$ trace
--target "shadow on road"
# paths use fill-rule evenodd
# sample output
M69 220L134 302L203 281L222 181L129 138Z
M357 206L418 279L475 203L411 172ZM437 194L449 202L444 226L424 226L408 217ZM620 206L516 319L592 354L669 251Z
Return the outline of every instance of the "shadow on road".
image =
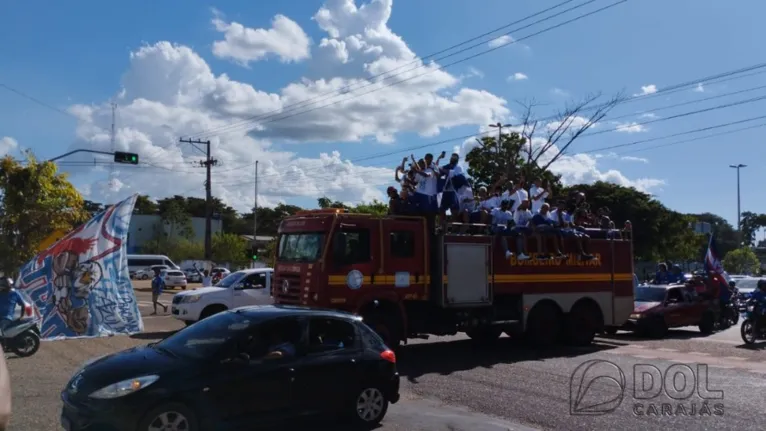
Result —
M166 331L146 332L134 334L130 335L130 338L134 339L145 340L160 340L172 335L178 331L175 330L169 330L171 331Z
M708 337L709 335L702 334L701 332L692 330L674 329L670 329L663 338L654 338L646 336L642 336L634 332L623 332L613 335L602 334L597 337L600 339L618 341L652 341L672 339L670 340L685 340ZM713 333L715 334L723 331L718 331Z
M417 383L417 378L426 374L435 374L448 375L455 372L473 369L478 367L491 368L495 365L552 358L569 358L614 349L622 346L622 344L611 342L596 343L586 347L576 347L558 346L543 350L531 348L520 341L510 338L500 338L493 346L479 347L471 340L465 340L431 343L415 344L403 347L398 352L398 366L400 374L413 383Z
M736 345L735 348L747 350L754 351L766 350L766 342L757 342L751 345L743 343L744 344Z

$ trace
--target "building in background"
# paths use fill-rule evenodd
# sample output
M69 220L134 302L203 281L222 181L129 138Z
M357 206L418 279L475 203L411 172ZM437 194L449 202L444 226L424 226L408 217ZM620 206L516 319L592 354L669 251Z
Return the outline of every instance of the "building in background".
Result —
M127 251L131 254L138 254L142 253L142 246L148 242L155 239L157 233L163 228L166 234L170 234L170 226L164 226L160 215L138 215L134 214L131 218L128 237ZM199 242L204 242L205 232L205 218L192 217L191 220L191 226L193 233L192 241ZM212 235L222 232L222 220L213 218L211 225Z

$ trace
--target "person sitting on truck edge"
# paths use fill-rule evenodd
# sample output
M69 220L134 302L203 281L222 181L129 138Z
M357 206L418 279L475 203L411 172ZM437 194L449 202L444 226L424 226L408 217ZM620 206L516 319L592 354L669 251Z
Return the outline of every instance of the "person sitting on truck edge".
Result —
M560 258L566 258L566 255L562 253L559 244L560 233L555 227L553 221L549 219L549 209L550 207L547 203L542 205L539 213L533 214L532 221L533 230L537 235L538 252L542 254L537 258L546 259L550 258L547 251L547 239L553 237L554 241L555 257Z
M459 210L456 219L465 224L461 228L460 233L467 233L469 227L467 223L471 223L471 216L477 209L477 205L478 203L474 196L473 191L469 184L467 184L459 189L458 189L456 193L459 204Z
M491 212L496 208L500 207L500 202L501 202L498 191L502 186L495 186L491 193L487 195L489 196L481 202L481 206L480 223L487 224L491 224Z
M587 248L584 243L589 239L587 235L573 228L571 221L571 217L564 209L564 202L559 202L560 207L555 210L550 212L550 219L553 220L554 224L561 234L562 238L562 250L565 250L563 243L563 238L574 238L578 249L578 252L582 259L589 260L595 258L587 252Z
M511 236L515 237L516 242L517 260L521 261L530 259L528 255L527 255L525 246L527 237L533 233L529 226L532 216L531 212L528 210L529 202L527 201L523 201L518 210L513 215L514 226L511 230Z
M492 226L491 231L501 243L506 259L508 259L512 256L512 252L509 250L507 241L505 237L511 234L511 230L509 224L513 219L513 215L509 210L509 205L507 201L502 201L500 208L493 209L492 218Z

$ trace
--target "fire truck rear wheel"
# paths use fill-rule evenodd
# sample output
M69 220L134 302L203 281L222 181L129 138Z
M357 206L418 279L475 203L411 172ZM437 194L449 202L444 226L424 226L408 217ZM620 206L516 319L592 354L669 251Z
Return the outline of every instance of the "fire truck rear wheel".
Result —
M539 303L533 307L527 319L525 334L527 341L531 344L538 347L547 347L553 345L558 341L561 329L561 313L554 305L547 303Z
M568 344L576 346L586 346L592 343L598 331L599 323L597 319L600 314L600 310L595 305L585 302L584 303L576 304L567 316L567 321L565 327L565 339Z

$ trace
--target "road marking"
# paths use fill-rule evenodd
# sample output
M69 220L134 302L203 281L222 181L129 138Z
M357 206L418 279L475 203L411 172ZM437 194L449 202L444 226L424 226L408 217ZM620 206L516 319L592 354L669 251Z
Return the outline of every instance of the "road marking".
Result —
M635 344L631 344L624 347L628 347L638 349L645 349L646 347L645 345Z
M747 361L747 358L740 357L734 356L728 356L723 358L723 359L727 359L737 361Z
M680 351L676 349L666 348L658 348L653 350L656 350L664 352L678 352Z
M711 354L702 352L698 352L692 351L691 352L687 352L687 354L691 355L704 356L711 356Z

